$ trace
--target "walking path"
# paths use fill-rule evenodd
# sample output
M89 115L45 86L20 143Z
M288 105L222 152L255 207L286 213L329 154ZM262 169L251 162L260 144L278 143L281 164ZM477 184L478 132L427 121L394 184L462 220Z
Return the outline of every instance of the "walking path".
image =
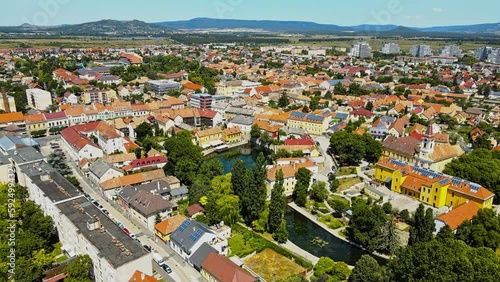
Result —
M336 229L331 229L323 223L318 221L316 217L308 212L304 209L303 208L298 206L293 202L292 202L287 205L300 213L332 235L336 237L365 251L369 253L366 249L359 245L347 239L340 235L340 232L345 229L345 227ZM391 258L388 256L375 252L372 254L385 259L387 259Z
M319 260L319 258L313 255L299 247L289 240L287 240L287 242L283 244L278 244L281 246L289 250L295 254L306 259L307 260L311 262L315 265Z

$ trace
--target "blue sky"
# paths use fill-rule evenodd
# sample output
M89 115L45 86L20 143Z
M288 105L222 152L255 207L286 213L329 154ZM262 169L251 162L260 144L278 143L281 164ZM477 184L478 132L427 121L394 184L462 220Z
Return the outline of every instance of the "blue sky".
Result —
M322 0L187 0L82 0L11 0L2 2L2 14L0 18L0 25L18 25L25 23L40 25L72 24L107 19L129 20L136 19L148 22L183 20L199 17L244 19L294 20L343 25L374 24L391 24L420 27L499 22L500 0L482 0L474 2L464 3L466 1L440 0L353 0L348 1Z

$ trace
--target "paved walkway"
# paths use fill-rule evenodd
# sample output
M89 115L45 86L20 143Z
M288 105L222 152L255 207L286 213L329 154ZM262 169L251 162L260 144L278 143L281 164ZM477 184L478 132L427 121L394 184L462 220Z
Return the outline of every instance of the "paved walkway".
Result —
M331 229L323 223L319 222L316 217L308 212L303 208L298 206L293 202L292 202L287 205L303 215L316 224L332 235L346 242L355 246L368 252L366 249L355 243L350 241L342 236L340 234L341 231L345 229L345 227L336 229ZM375 252L374 255L387 259L391 257L378 253Z
M289 240L287 240L287 242L283 244L278 244L281 246L289 250L295 254L306 259L306 260L310 261L315 265L319 260L319 258L313 255L299 247Z

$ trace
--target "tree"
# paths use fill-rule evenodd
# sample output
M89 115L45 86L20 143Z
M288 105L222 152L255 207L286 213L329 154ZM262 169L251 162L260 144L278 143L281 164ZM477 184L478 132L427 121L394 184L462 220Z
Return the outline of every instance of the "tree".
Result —
M465 221L457 228L456 237L472 247L485 247L490 248L493 250L500 248L500 217L493 209L481 209L472 219L472 221Z
M140 142L141 142L145 139L143 138L154 136L153 132L153 128L149 122L144 122L140 124L139 124L134 131L135 131L136 135L136 139Z
M273 234L273 239L279 243L286 243L286 242L288 239L288 232L286 229L286 222L283 218L278 228Z
M452 230L451 229L448 225L446 225L440 229L436 236L436 239L439 240L443 240L454 239L455 237Z
M457 240L446 240L442 241L434 240L409 246L400 250L392 260L387 265L390 276L390 281L465 281L469 282L478 281L497 281L500 270L500 259L491 249L485 248L474 248L467 246L464 242Z
M258 125L259 124L253 124L251 128L250 135L253 138L260 138L260 129Z
M356 263L354 269L353 269L348 281L351 282L383 282L388 281L387 275L382 267L378 263L375 259L368 255L363 255Z
M267 195L267 190L265 185L266 173L266 161L262 151L257 158L255 163L250 171L247 172L248 176L248 184L245 191L243 191L243 196L241 197L242 211L242 215L248 225L250 225L254 220L258 219L260 213L264 210L265 206L265 202Z
M317 181L311 185L311 197L316 200L320 202L321 202L325 201L328 197L328 191L326 187L326 183L321 181Z
M364 200L354 200L352 207L352 218L350 221L350 225L347 229L348 233L348 238L366 248L370 251L374 251L380 248L381 243L380 240L380 234L382 234L383 226L386 223L387 219L385 214L380 206L376 205L370 208Z
M428 242L433 239L434 223L432 211L429 207L425 212L425 208L423 204L420 204L415 213L413 220L413 225L410 229L409 245L413 245L419 243Z
M372 111L373 107L374 107L373 102L369 101L366 105L365 108L366 110L371 111Z
M210 180L206 177L200 176L195 179L193 183L189 188L188 190L188 194L189 204L192 204L199 203L201 198L208 195L210 186Z
M386 214L390 214L392 211L392 204L389 202L387 202L383 204L382 207L382 208Z
M290 104L289 99L285 93L281 94L279 99L278 102L278 106L281 108L285 108Z
M328 279L326 281L343 281L348 278L351 272L347 264L343 262L334 262L331 258L325 257L321 257L318 261L314 268L314 276L316 279L325 281L324 278Z
M400 213L401 218L404 222L408 222L407 223L411 221L411 219L409 211L407 209L403 209Z
M32 261L35 266L39 269L46 269L54 261L54 257L51 253L47 253L45 249L41 249L39 250L33 251L33 256Z
M272 235L278 228L284 215L286 205L285 198L283 194L284 190L283 183L283 171L280 169L278 169L275 174L275 183L271 192L271 201L269 207L268 230Z
M188 186L192 184L203 160L202 149L201 147L194 145L191 139L191 132L183 131L166 140L164 146L168 153L169 162L164 167L165 172L176 176L180 181Z
M500 154L497 152L484 149L478 149L468 154L464 154L447 165L443 171L443 173L458 177L481 185L497 195L500 195L500 174L497 172L500 171ZM494 203L500 203L500 197L494 197Z
M203 162L203 163L200 168L199 174L203 175L209 178L209 179L213 179L214 177L222 175L224 171L223 165L221 161L217 158L213 158Z
M489 139L489 136L486 134L482 134L484 135L477 136L475 140L472 143L474 149L485 149L490 150L494 147Z
M155 224L157 224L161 222L162 220L160 214L157 212L155 216Z
M311 176L311 172L306 168L299 168L299 169L295 175L296 181L295 187L294 188L293 197L296 204L300 206L305 206L307 199L307 192L310 182Z
M335 193L340 185L340 183L335 174L334 173L330 173L328 176L330 192Z
M246 190L248 185L247 170L245 163L243 160L236 160L238 161L234 162L233 167L231 171L231 179L232 187L234 191L235 195L239 196L241 198L243 197L244 193Z
M78 255L65 269L65 271L68 276L65 279L65 281L72 282L89 282L93 281L93 266L92 261L88 255Z
M393 255L398 249L400 245L399 235L396 230L396 225L392 220L388 220L381 228L381 230L379 234L377 250L381 252L386 254Z

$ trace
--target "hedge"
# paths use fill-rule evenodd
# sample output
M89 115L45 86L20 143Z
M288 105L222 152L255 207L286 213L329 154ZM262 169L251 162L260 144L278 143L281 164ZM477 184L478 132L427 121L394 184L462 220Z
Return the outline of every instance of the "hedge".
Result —
M257 233L242 226L238 224L232 226L233 230L243 235L247 242L247 243L251 244L253 249L258 253L266 249L271 249L277 253L286 257L294 261L301 266L307 269L313 269L313 264L301 257L296 255L290 251L281 247L274 243L268 240ZM244 256L250 254L251 252L247 254L241 254Z

